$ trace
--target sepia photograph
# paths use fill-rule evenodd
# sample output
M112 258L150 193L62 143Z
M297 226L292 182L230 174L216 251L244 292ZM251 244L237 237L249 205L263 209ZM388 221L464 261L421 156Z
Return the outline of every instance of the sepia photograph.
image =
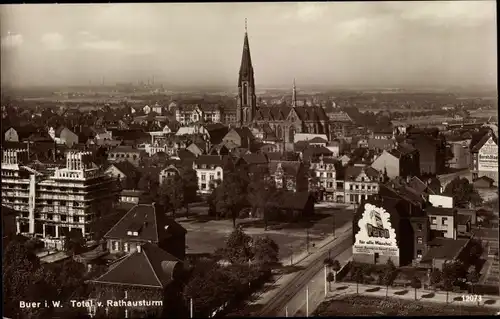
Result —
M54 4L0 4L1 159L3 319L86 318L186 318L390 316L476 316L500 314L497 41L496 0L471 1L263 2Z

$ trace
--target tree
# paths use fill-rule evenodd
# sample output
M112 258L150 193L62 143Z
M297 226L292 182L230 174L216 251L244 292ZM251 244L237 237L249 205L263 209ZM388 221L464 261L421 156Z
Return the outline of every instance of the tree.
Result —
M226 241L225 246L223 250L223 257L227 260L234 264L239 264L248 263L252 259L253 255L252 242L252 238L244 232L241 228L237 228L230 234Z
M341 268L341 266L338 260L334 260L331 266L331 268L334 272L334 281L336 281L336 277L338 272Z
M279 247L274 240L267 236L260 236L255 239L252 244L253 252L253 258L261 268L267 269L271 266L279 262Z
M415 300L417 300L417 289L420 289L422 285L421 280L416 276L414 276L411 281L411 287L414 288L415 294Z
M357 265L353 270L353 276L356 283L356 293L359 294L359 284L363 282L364 276L364 272L363 267Z
M217 211L224 213L225 217L230 216L233 221L233 227L236 228L236 218L241 210L247 202L247 184L245 179L237 172L229 172L224 178L221 185L216 188L216 194L215 199Z
M446 292L446 303L448 303L449 295L449 291L453 290L453 285L457 277L457 270L453 263L446 263L443 265L442 276L443 284L443 288Z
M159 191L159 195L160 203L166 208L172 210L172 215L174 219L176 215L176 211L182 207L184 203L184 184L181 177L179 175L175 175L170 179L169 179L162 184Z
M274 182L268 177L259 175L252 176L252 178L248 187L248 196L249 202L252 207L253 211L259 210L262 212L262 216L265 224L264 230L267 230L268 224L268 211L274 204L274 200L277 195L277 189Z
M189 204L195 201L197 196L198 186L198 179L196 171L191 168L182 171L181 178L182 176L183 186L184 203L186 210L186 216L189 212Z
M206 201L208 205L209 208L208 213L211 216L215 216L217 220L218 216L216 205L216 188L215 183L211 183L209 184L210 188L210 193L207 198ZM218 184L219 186L220 184L220 179Z
M466 178L462 178L456 177L446 187L444 191L444 195L452 196L454 201L455 205L459 207L466 208L470 205L478 206L482 204L482 198L474 187Z
M383 271L382 281L383 283L386 287L386 297L388 297L388 289L389 287L392 283L393 282L396 275L397 269L391 259L389 259L386 264Z
M467 280L470 284L472 291L473 295L474 293L474 286L479 282L480 276L475 267L473 266L472 265L469 269L467 276ZM478 300L478 307L479 305L479 298Z
M85 247L86 242L83 236L81 229L75 228L73 228L67 235L64 241L64 250L74 256L83 252Z
M430 283L434 288L435 290L436 285L442 281L443 279L442 273L440 269L436 268L435 268L431 271L430 276Z

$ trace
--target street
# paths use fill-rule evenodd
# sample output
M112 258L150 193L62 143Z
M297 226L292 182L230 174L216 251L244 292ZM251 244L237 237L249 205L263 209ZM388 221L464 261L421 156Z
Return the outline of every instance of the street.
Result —
M292 279L280 286L277 292L266 302L264 306L256 316L283 316L285 308L288 304L296 298L304 298L305 292L305 287L317 276L320 271L323 275L324 264L324 260L329 257L333 259L346 258L351 257L347 254L343 254L346 250L351 251L352 241L352 234L349 228L347 231L341 234L335 241L319 250L304 260L304 269L294 275ZM345 260L338 260L343 264Z

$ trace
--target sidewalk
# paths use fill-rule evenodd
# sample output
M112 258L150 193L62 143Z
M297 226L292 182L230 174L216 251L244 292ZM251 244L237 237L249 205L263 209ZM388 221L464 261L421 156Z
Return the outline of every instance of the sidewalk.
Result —
M351 231L351 225L347 224L337 230L338 236L334 238L330 236L316 244L316 248L310 248L310 253L305 252L301 252L293 255L293 266L306 268L312 262L320 255L324 252L324 248L333 245L335 241L341 241L350 235ZM256 292L253 296L253 301L248 304L253 305L263 305L268 303L276 294L282 286L287 284L294 279L297 274L297 272L286 274L280 274L276 275L274 281L266 284L262 291ZM283 265L290 265L290 257L281 259Z
M446 292L440 291L434 291L421 289L417 289L417 300L421 301L442 303L446 303ZM338 283L332 284L332 290L327 295L327 299L353 294L356 294L356 284L340 282ZM414 289L410 287L406 288L399 288L389 287L388 297L410 300L415 300L415 293ZM450 304L464 306L477 306L478 304L477 299L469 300L463 300L463 297L469 296L473 298L471 294L464 294L449 292L448 303ZM371 285L359 284L359 294L381 297L386 297L386 287ZM496 309L500 309L500 296L481 295L479 305ZM395 294L407 290L406 294ZM377 290L376 288L381 288Z

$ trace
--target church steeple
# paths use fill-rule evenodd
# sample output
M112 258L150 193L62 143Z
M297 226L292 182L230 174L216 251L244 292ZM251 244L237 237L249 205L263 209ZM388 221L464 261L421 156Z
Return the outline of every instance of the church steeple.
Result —
M296 103L297 99L296 90L295 78L294 77L293 83L292 100L292 107L296 107L297 106Z
M255 114L256 102L254 76L254 72L252 64L247 29L247 21L245 18L245 29L244 42L241 63L239 72L238 87L237 119L238 125L242 126L246 124L250 124L253 120Z

